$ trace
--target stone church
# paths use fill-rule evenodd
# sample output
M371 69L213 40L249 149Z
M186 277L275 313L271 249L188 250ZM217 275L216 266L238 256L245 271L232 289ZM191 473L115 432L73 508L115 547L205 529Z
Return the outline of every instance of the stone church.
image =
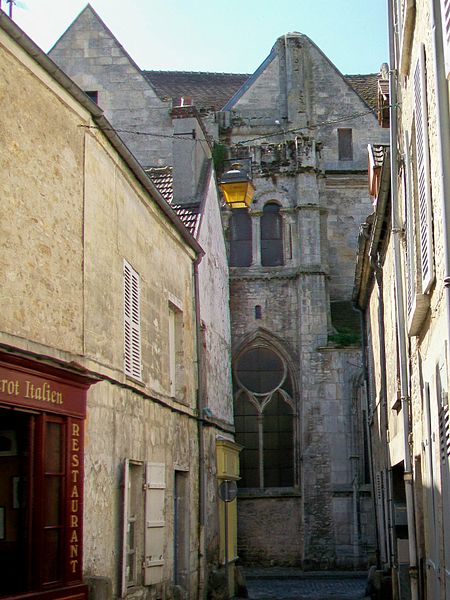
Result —
M178 179L173 140L179 132L172 119L174 106L188 104L202 121L204 133L213 144L218 178L236 162L251 175L256 192L249 210L222 208L223 226L228 243L235 435L241 445L238 505L238 555L246 565L298 565L304 568L355 568L366 566L375 553L373 507L364 422L366 407L362 375L359 318L351 303L358 230L371 208L367 185L367 144L387 142L388 137L377 121L377 75L344 76L306 35L294 32L281 37L253 75L235 74L141 71L89 5L50 51L50 57L97 102L134 155L158 185L158 170L169 187ZM196 210L185 200L184 210Z

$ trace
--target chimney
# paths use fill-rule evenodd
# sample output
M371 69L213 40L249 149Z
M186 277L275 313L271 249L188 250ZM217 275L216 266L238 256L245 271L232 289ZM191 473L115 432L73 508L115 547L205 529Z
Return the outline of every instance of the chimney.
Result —
M174 106L171 113L174 133L173 148L173 180L174 204L192 204L199 201L203 183L202 178L206 166L211 157L211 150L204 127L198 112L192 102L192 98L183 97L178 100L178 106Z

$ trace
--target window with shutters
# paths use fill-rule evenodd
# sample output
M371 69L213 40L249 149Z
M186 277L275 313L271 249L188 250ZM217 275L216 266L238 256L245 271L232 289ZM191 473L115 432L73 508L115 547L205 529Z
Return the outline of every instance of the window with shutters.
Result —
M139 275L131 266L127 261L124 261L124 368L125 374L136 379L141 380L142 376L141 353L140 311L140 280Z
M143 463L126 459L124 465L123 483L124 493L124 497L123 501L124 509L123 525L124 529L123 533L122 588L122 595L125 595L128 588L134 586L142 584L141 566L143 551L143 538L142 534L143 522Z
M427 101L426 90L425 53L423 44L420 49L420 54L414 72L414 79L413 83L414 91L415 125L416 175L416 188L418 211L418 239L421 277L421 288L420 292L424 294L428 292L434 280L433 234L432 225L431 190L429 154Z
M163 579L165 528L165 465L158 463L146 463L129 459L125 459L123 467L123 503L122 562L122 577L121 586L122 598L126 595L129 589L136 586L145 586L161 583Z
M338 155L339 161L352 161L353 159L352 129L348 128L337 129L338 137Z
M406 244L406 302L408 333L410 336L417 335L427 312L429 305L429 297L421 292L422 287L420 279L420 274L417 267L417 243L418 237L416 225L418 221L416 217L418 213L418 209L413 191L413 162L414 150L411 146L410 140L408 132L404 133L404 149L403 192L405 200Z

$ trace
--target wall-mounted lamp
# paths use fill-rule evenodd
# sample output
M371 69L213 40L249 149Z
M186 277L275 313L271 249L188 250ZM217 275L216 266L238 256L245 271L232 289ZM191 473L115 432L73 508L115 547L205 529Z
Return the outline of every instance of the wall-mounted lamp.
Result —
M232 208L247 208L250 204L255 193L255 189L247 172L242 167L240 163L234 163L229 171L224 173L219 183L219 186L223 193L226 203Z

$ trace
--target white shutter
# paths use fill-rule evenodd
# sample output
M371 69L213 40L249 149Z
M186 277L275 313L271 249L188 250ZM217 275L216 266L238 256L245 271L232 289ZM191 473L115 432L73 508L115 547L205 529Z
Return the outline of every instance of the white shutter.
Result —
M430 171L429 160L428 125L428 120L426 100L425 55L424 47L422 44L414 75L414 89L416 132L417 176L419 215L419 230L422 284L422 293L427 293L434 279L433 253L431 207Z
M450 0L441 0L441 21L442 25L443 45L443 49L445 61L445 74L448 79L450 75Z
M141 378L141 351L140 328L140 283L138 273L124 260L124 369L126 374L140 380Z
M147 463L146 468L145 499L145 526L144 549L144 585L150 585L162 582L163 578L164 554L165 530L165 465L158 463Z
M409 318L412 311L416 292L415 285L415 275L416 271L415 258L415 250L414 221L413 200L411 184L411 161L409 143L409 135L406 131L404 137L405 161L404 193L406 202L406 239L407 243L406 247L407 255L407 313Z

